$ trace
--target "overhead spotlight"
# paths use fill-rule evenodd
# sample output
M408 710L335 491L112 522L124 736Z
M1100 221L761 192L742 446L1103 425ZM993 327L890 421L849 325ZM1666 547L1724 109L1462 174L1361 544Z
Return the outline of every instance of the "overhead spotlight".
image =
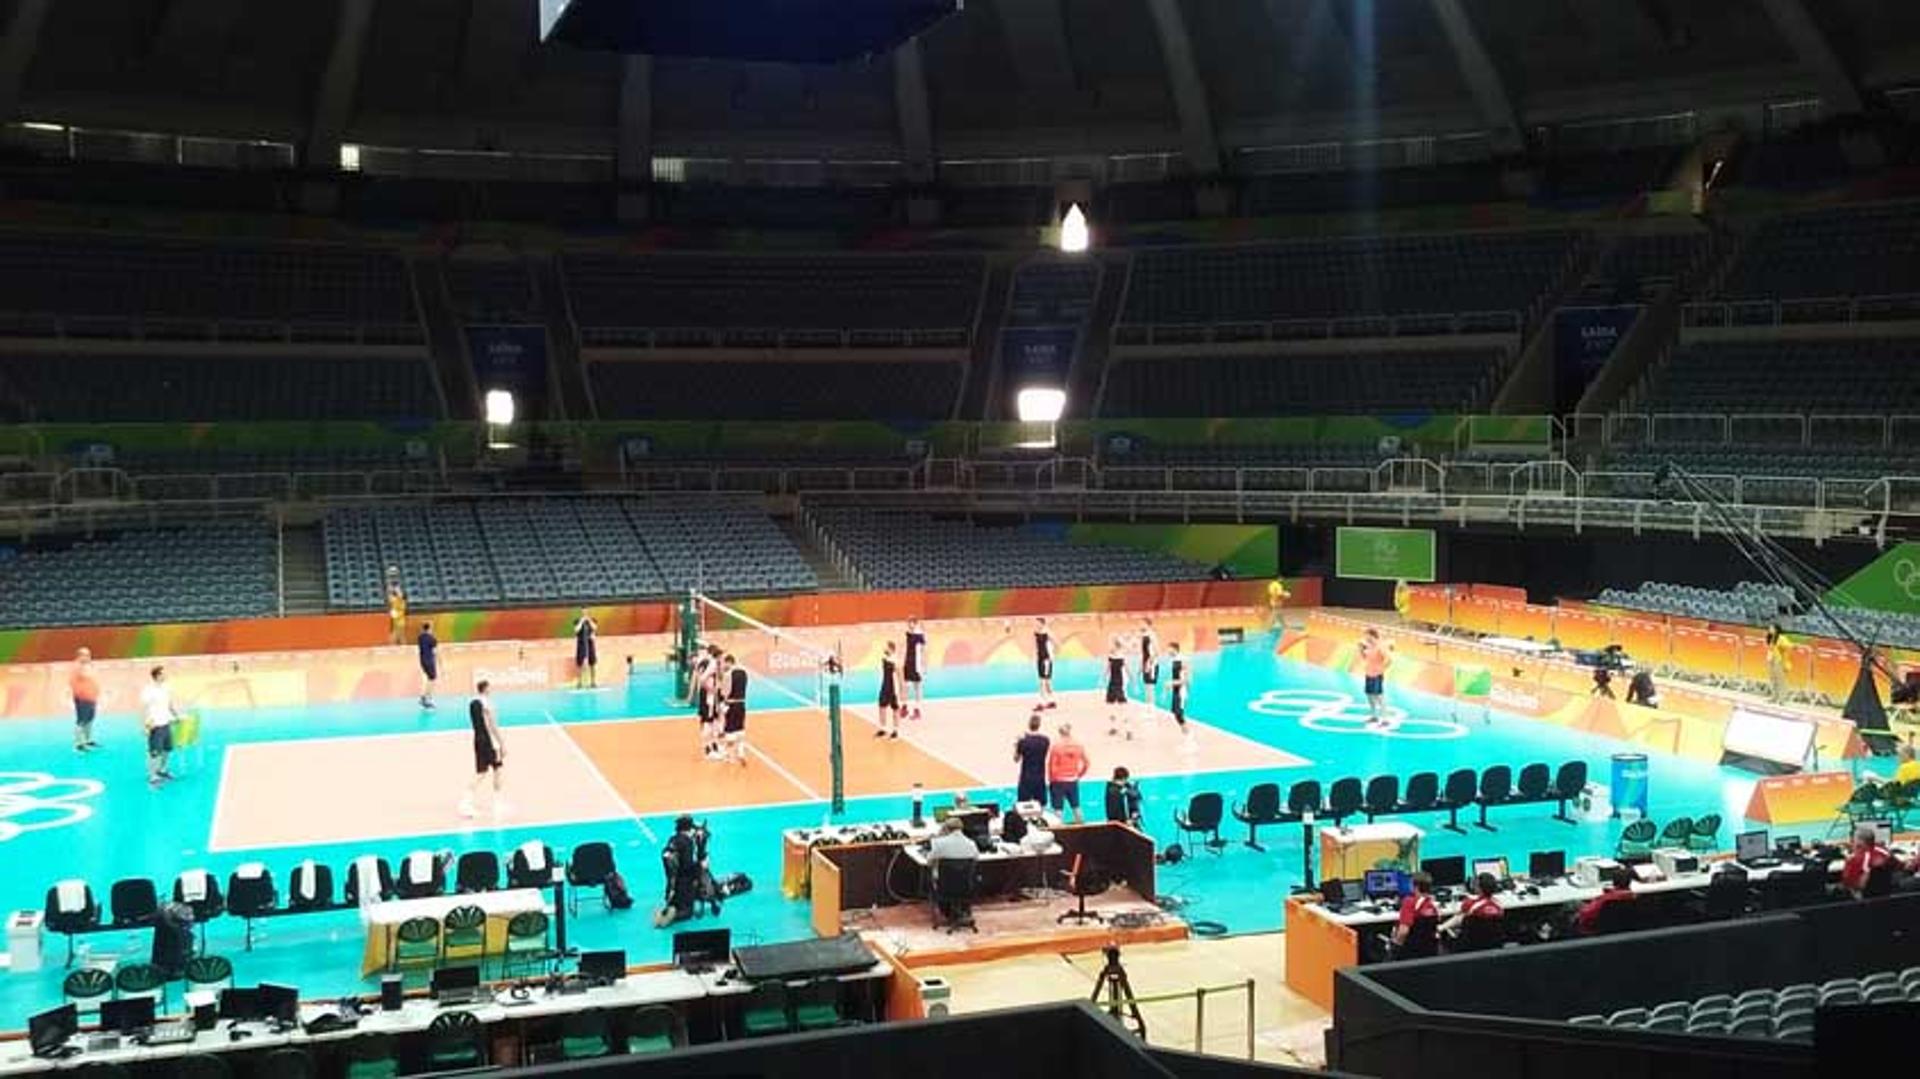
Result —
M342 172L358 172L361 167L361 148L358 144L342 143L339 150L339 167Z
M488 424L499 426L511 425L514 421L516 408L514 395L508 390L495 389L487 391L484 399L485 419Z
M1077 254L1086 252L1090 246L1090 235L1088 222L1085 214L1078 203L1070 205L1061 222L1058 245L1063 253Z

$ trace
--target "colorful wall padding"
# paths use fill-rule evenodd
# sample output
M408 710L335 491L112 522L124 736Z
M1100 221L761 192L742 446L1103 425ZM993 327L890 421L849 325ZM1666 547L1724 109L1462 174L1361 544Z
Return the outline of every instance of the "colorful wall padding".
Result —
M1591 695L1591 671L1565 660L1537 658L1468 641L1409 630L1381 626L1316 611L1309 614L1306 631L1285 633L1277 647L1281 656L1360 677L1359 639L1368 627L1378 628L1396 649L1388 680L1438 697L1463 698L1506 712L1642 745L1653 750L1718 763L1722 756L1725 730L1736 699L1670 683L1660 686L1660 708L1652 709ZM1865 747L1851 721L1807 713L1806 720L1815 723L1819 759L1832 762L1866 755ZM1485 684L1485 695L1460 692L1464 670L1468 684Z

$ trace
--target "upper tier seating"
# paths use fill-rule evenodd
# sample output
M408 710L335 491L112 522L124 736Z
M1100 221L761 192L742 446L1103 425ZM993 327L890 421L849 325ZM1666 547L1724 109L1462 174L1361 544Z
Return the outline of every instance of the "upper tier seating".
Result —
M335 245L291 243L224 243L84 234L8 234L0 234L0 277L6 296L0 307L12 313L130 319L337 324L392 327L384 339L420 340L418 320L404 264L395 252ZM34 332L33 326L5 325L5 332ZM148 326L147 336L169 336L163 326Z
M1720 287L1716 298L1731 300L1771 300L1801 298L1879 296L1920 292L1920 202L1842 207L1782 216L1766 222L1752 237Z
M1306 414L1356 415L1403 411L1469 411L1486 400L1503 354L1492 350L1457 350L1427 353L1231 356L1121 360L1110 367L1100 410L1101 416L1264 416Z
M97 422L356 419L431 419L443 415L425 357L327 357L140 355L59 356L31 354L0 357L0 374L33 408L35 418L48 422Z
M1711 235L1704 231L1653 233L1623 237L1609 252L1589 278L1574 303L1602 304L1643 302L1659 298L1673 289L1706 252L1711 241Z
M1920 1000L1920 967L1871 973L1860 977L1839 977L1817 984L1810 982L1731 993L1717 993L1690 1000L1679 1000L1617 1010L1606 1016L1594 1014L1571 1017L1574 1025L1623 1027L1664 1034L1769 1039L1811 1044L1814 1040L1816 1010L1867 1005L1897 1005Z
M1745 580L1728 591L1658 582L1643 582L1636 590L1605 589L1594 599L1595 604L1722 623L1765 626L1777 623L1791 634L1834 637L1844 635L1827 614L1817 610L1802 610L1790 588ZM1827 609L1844 623L1845 629L1880 644L1908 648L1920 646L1920 615L1830 604Z
M1582 234L1554 230L1460 235L1366 237L1218 247L1187 247L1144 251L1135 258L1127 303L1121 321L1136 324L1260 322L1274 319L1461 312L1524 311L1549 288L1565 266Z
M962 363L939 361L813 361L789 363L680 360L662 362L594 361L587 366L600 415L609 418L709 418L720 416L735 420L863 419L944 419L952 416L964 372Z
M1920 408L1920 339L1868 339L1863 340L1694 343L1680 348L1651 376L1646 394L1637 411L1696 413L1755 412L1821 412L1878 414L1912 412Z
M213 521L177 529L132 530L59 548L31 548L0 560L0 624L12 627L173 622L266 616L277 610L274 532L260 520Z
M466 323L521 323L538 320L541 309L527 265L519 260L449 259L445 264L446 281L456 315Z
M869 587L884 589L942 589L1082 585L1124 582L1160 582L1204 579L1210 568L1167 556L1115 547L1082 547L1044 536L1024 526L985 527L909 511L884 511L823 505L809 509L811 519Z
M1101 276L1100 264L1089 259L1062 260L1038 258L1023 262L1016 270L1006 324L1010 326L1063 326L1083 324L1090 316L1097 298Z
M578 254L565 256L564 268L575 315L588 345L597 343L593 328L712 328L782 330L921 329L961 329L973 325L985 268L978 257L957 255L868 256L836 255L745 257L681 254L636 257Z

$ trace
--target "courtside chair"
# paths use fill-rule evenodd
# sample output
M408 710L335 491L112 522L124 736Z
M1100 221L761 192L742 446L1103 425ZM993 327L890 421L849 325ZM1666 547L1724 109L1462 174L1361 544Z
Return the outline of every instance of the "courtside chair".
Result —
M1279 806L1279 787L1277 783L1264 783L1253 786L1248 792L1246 802L1233 808L1232 813L1235 818L1248 826L1247 847L1263 853L1265 848L1258 842L1258 829L1261 825L1279 823L1284 819Z
M131 1073L124 1067L118 1064L103 1062L95 1062L80 1065L72 1072L79 1079L131 1079Z
M167 1073L173 1079L228 1079L232 1074L232 1069L224 1057L208 1053L198 1053L178 1058Z
M1368 823L1373 823L1377 816L1393 814L1398 809L1399 799L1399 778L1393 775L1381 775L1370 778L1366 786L1363 801L1363 807Z
M278 905L277 890L271 873L263 863L251 862L238 867L229 878L227 890L228 912L243 919L245 928L244 941L245 950L252 951L255 919L271 914Z
M1329 789L1326 810L1328 818L1337 826L1342 824L1346 818L1360 812L1364 803L1364 795L1361 781L1355 777L1347 777L1335 781Z
M799 1031L827 1029L845 1025L847 1021L842 1013L840 1003L840 982L831 977L811 980L794 994L792 1007L794 1026Z
M233 981L233 969L231 961L224 956L204 955L188 959L183 969L184 988L189 991L206 990L219 990L231 986Z
M1324 815L1322 789L1318 780L1309 779L1298 781L1290 788L1288 796L1288 813L1294 820L1302 820L1308 815Z
M1461 768L1450 772L1444 786L1441 798L1441 807L1446 809L1449 815L1448 821L1443 827L1447 830L1465 835L1465 829L1458 823L1458 812L1474 802L1477 792L1477 774L1472 768Z
M786 986L779 980L757 982L744 999L742 1015L742 1028L747 1037L753 1037L787 1033L792 1030L792 1019Z
M1549 765L1543 763L1532 763L1523 767L1516 778L1514 801L1530 803L1550 801L1554 799Z
M435 897L444 894L446 881L444 869L440 859L431 851L419 850L408 853L400 862L398 878L393 886L400 899L411 899Z
M1692 840L1694 823L1690 817L1682 816L1670 820L1660 834L1660 842L1662 846L1688 847Z
M550 847L538 841L529 841L514 850L509 857L507 874L509 888L544 888L552 884L552 869L554 858Z
M115 975L117 997L121 999L149 997L155 1000L157 1009L165 1010L167 977L159 967L149 963L121 964Z
M383 1034L358 1035L347 1042L343 1054L345 1058L344 1079L396 1079L400 1072L395 1040L392 1036Z
M267 1053L253 1070L254 1075L267 1079L313 1079L318 1071L313 1058L303 1049L296 1047L283 1047Z
M346 868L344 890L346 902L350 907L394 898L393 874L391 868L385 859L377 856L362 856L353 860Z
M69 879L58 882L47 890L45 902L45 923L48 929L65 935L67 939L66 966L71 968L74 957L74 935L98 928L102 912L89 886L83 880Z
M571 1012L562 1018L560 1026L560 1041L561 1059L569 1061L600 1058L611 1055L613 1050L610 1019L604 1011Z
M1554 796L1558 803L1554 819L1567 823L1576 823L1567 811L1568 804L1580 798L1585 790L1588 778L1588 765L1584 760L1565 762L1556 773L1554 783Z
M515 971L544 971L551 959L551 951L548 939L549 918L542 911L524 911L513 916L509 921L502 954L502 978L514 977Z
M456 864L455 887L459 893L474 893L498 890L500 879L500 865L497 855L490 851L470 851L460 855Z
M579 892L584 889L598 889L605 905L605 887L608 880L616 871L612 846L605 842L588 842L575 847L566 868L567 880L570 886L570 911L577 916L579 912Z
M334 905L334 876L331 867L307 858L296 865L289 878L288 909L295 911L326 910Z
M109 997L114 989L114 978L108 971L94 967L82 967L67 974L63 982L63 999L76 1004L82 1012L97 1011L99 1002Z
M456 1010L439 1013L429 1024L426 1035L426 1054L430 1071L483 1067L487 1063L482 1025L471 1011Z
M441 924L437 919L430 917L408 918L398 926L390 943L388 971L404 974L412 970L430 970L439 964L441 952Z
M1709 813L1693 820L1686 845L1695 850L1712 851L1717 849L1722 821L1720 815Z
M627 1013L621 1025L623 1030L622 1042L627 1055L647 1055L667 1052L686 1045L688 1040L684 1019L673 1008L662 1006L644 1006Z
M456 907L449 911L443 920L442 951L442 962L449 965L474 961L484 969L487 957L487 944L486 935L487 919L485 911L477 905L468 904Z
M225 912L225 901L216 878L205 869L193 868L181 872L173 883L173 901L187 906L192 910L196 924L204 927L204 923Z
M158 894L153 882L146 878L128 878L116 882L111 886L109 897L113 928L139 928L151 925L158 913Z
M1433 772L1420 772L1409 777L1400 803L1396 811L1405 814L1429 812L1440 808L1439 776Z
M1219 827L1222 821L1224 800L1218 792L1203 792L1191 796L1187 809L1175 812L1175 825L1183 836L1200 835L1205 836L1202 842L1206 849L1218 854L1226 844L1219 835Z
M1658 836L1658 830L1652 819L1640 818L1630 822L1623 828L1617 848L1617 856L1623 860L1631 856L1643 856L1649 854Z
M1511 797L1511 769L1505 765L1495 765L1485 770L1480 777L1478 793L1474 800L1480 810L1477 825L1481 830L1492 831L1498 830L1488 822L1487 815L1490 808L1508 802Z

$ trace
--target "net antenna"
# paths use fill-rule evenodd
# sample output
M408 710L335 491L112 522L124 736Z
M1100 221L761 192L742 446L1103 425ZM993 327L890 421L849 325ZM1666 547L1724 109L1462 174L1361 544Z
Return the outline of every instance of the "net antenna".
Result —
M675 650L682 666L682 680L690 677L691 662L698 648L712 642L733 653L752 674L750 693L771 692L788 702L773 707L788 707L818 715L826 721L828 755L831 774L831 812L836 815L845 812L845 798L841 684L843 665L839 641L829 650L789 630L774 626L696 590L690 590L680 609L682 622L676 637L683 645ZM757 663L751 658L763 653L765 658Z

